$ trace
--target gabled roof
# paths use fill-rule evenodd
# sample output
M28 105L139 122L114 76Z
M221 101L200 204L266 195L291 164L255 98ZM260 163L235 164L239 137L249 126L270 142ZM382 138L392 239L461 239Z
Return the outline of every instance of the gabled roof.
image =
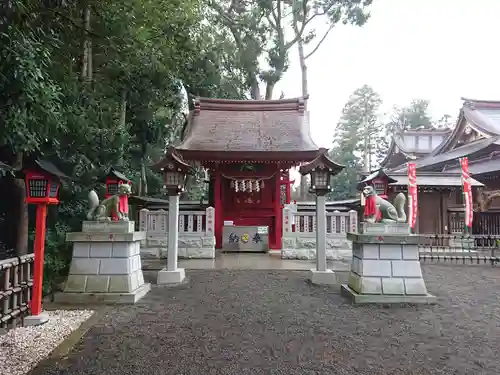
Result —
M396 180L386 174L383 168L380 168L380 169L368 175L361 180L360 183L367 183L377 178L387 178L388 182L388 183L397 182Z
M61 180L71 180L73 179L66 175L61 171L52 163L48 161L44 160L36 160L33 167L41 170L48 173L53 176ZM30 167L26 167L28 168L24 168L27 170L31 169Z
M460 187L463 183L461 177L461 173L451 172L417 172L416 176L417 178L417 186L438 187L442 186L455 187ZM389 185L391 186L407 186L409 181L408 180L408 176L406 172L389 173L394 178L398 181ZM480 187L485 186L475 179L471 178L471 185L474 187Z
M468 126L482 135L487 138L490 137L500 136L500 101L495 101L477 100L462 98L464 102L459 115L456 126L446 141L433 151L433 155L440 154L449 151L454 148L462 135Z
M392 137L389 149L384 159L381 163L382 166L390 168L401 164L408 160L414 159L428 155L440 144L445 141L452 131L451 129L433 129L422 128L418 129L407 130L395 133ZM426 142L422 142L423 138Z
M257 155L266 156L273 154L278 154L302 161L307 161L314 158L319 148L311 139L308 116L304 108L304 100L300 98L281 100L258 101L254 100L226 100L220 99L198 98L195 102L195 109L190 113L184 141L176 148L186 160L194 160L204 158L218 159L239 157L240 160L250 160Z
M122 173L116 169L112 167L109 171L107 175L107 177L113 176L119 179L120 180L130 182L130 179L128 178Z
M159 161L150 167L156 171L161 171L165 168L172 169L178 168L187 173L192 171L192 167L182 159L182 157L177 154L177 150L173 147L169 146L165 154L160 161Z
M500 154L497 152L492 152L491 154L485 157L474 160L469 160L469 171L471 175L478 175L498 172L500 169ZM458 163L454 163L451 165L446 165L444 169L445 172L456 173L461 173L461 168Z
M318 152L316 157L310 162L305 164L300 167L299 171L302 175L306 175L310 173L318 168L325 168L332 172L332 175L335 175L341 172L345 167L344 165L338 164L329 158L328 154L328 150L322 147Z
M431 155L414 161L418 170L433 169L445 166L446 163L451 162L456 162L458 165L458 159L462 157L482 157L498 149L500 145L500 136L491 138L483 139L471 142L466 145L456 148L448 152L436 155ZM388 173L393 174L390 172L397 172L406 170L406 164L396 167Z

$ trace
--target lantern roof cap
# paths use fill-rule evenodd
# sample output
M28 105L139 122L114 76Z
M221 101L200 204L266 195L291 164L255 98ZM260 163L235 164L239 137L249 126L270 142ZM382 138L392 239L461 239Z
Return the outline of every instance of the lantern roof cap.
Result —
M375 179L382 179L386 178L388 183L393 183L397 182L397 180L387 175L387 174L383 168L381 168L371 173L365 177L359 182L360 184L365 183L365 184L370 182Z
M345 167L345 166L337 163L332 160L328 155L328 149L324 148L320 148L316 157L312 161L302 165L299 170L302 175L306 175L318 168L324 167L328 169L332 172L332 175L335 175L341 172Z
M161 170L171 163L175 163L177 167L182 169L185 171L190 171L192 168L192 166L184 161L182 157L178 154L176 150L173 146L169 146L163 158L151 167L154 170Z
M34 169L38 169L51 175L56 178L60 180L72 180L72 178L71 178L58 169L54 164L46 160L37 160L39 159L35 160L32 167L27 167L23 169L27 170Z
M128 182L132 181L124 175L124 174L113 167L111 167L107 175L107 177L115 177L121 180Z

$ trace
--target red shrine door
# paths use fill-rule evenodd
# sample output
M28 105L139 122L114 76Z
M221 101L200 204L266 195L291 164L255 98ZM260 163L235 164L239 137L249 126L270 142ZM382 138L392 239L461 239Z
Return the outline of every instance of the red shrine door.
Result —
M281 176L273 170L273 165L269 165L269 170L260 173L245 171L236 172L232 171L223 172L219 174L221 179L220 184L221 191L220 210L222 212L221 219L218 225L222 226L225 221L232 221L235 226L267 226L269 229L269 249L281 249L281 222L282 218L281 211ZM220 227L219 234L222 235L222 227Z

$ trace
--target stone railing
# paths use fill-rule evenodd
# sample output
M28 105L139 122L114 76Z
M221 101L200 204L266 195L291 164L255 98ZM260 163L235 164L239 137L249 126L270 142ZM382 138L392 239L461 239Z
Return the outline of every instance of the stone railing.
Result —
M214 235L215 215L215 208L209 207L203 211L179 211L179 257L184 258L215 258L215 239ZM143 256L166 257L168 237L168 216L169 212L165 210L159 210L151 211L147 209L142 209L139 214L139 230L146 232L146 239L141 243L142 247L141 253Z
M194 234L198 235L211 233L213 234L214 226L214 208L210 207L203 211L179 211L179 235L186 234ZM159 233L168 233L168 211L164 210L159 210L151 211L147 209L141 209L139 215L139 230L150 234Z
M283 210L283 229L282 252L282 258L287 259L315 259L316 255L316 212L294 212L288 207ZM347 240L347 232L358 233L358 217L356 211L352 210L348 212L343 212L335 211L326 213L326 225L327 229L326 240L326 247L327 259L333 260L338 259L350 258L352 254L351 247L351 242Z
M24 255L24 256L7 259L0 261L0 329L11 327L15 327L19 321L29 314L29 305L31 297L31 293L33 282L33 270L34 254Z

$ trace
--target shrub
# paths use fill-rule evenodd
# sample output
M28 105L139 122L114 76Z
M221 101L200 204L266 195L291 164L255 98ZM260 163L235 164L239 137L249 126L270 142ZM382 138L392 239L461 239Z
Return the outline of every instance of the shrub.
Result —
M66 225L60 224L56 224L54 227L46 230L44 262L43 293L44 296L53 291L56 287L68 274L72 255L71 244L65 241L65 236L69 229ZM31 231L29 236L30 244L30 248L33 248L33 243L35 236L35 232Z

